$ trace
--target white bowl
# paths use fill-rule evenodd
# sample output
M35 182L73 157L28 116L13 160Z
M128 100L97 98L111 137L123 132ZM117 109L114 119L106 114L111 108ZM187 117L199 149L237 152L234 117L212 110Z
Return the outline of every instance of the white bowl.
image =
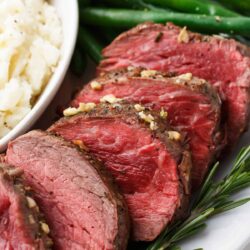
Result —
M79 19L78 14L78 5L77 0L69 0L65 1L59 0L53 0L49 2L55 6L57 12L61 19L63 27L63 37L62 55L58 66L55 72L49 82L47 86L41 95L39 99L32 109L18 125L14 128L5 136L0 140L0 152L5 150L9 141L14 139L25 132L30 129L32 125L36 122L48 106L54 97L58 90L64 78L69 66L71 60L75 45L77 36Z

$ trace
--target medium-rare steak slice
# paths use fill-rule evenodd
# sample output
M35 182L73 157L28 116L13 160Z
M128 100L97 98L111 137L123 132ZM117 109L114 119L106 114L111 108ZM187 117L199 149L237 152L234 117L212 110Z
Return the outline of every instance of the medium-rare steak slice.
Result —
M151 114L140 105L122 105L117 103L111 105L105 104L101 104L96 107L92 106L87 112L86 108L91 106L90 104L81 104L81 110L86 110L86 112L67 118L63 118L50 128L49 130L73 142L81 147L85 147L98 158L103 161L106 167L113 175L123 194L128 205L130 216L132 221L133 239L140 241L150 241L156 238L164 228L172 222L177 215L184 211L188 200L189 187L190 157L188 152L184 150L181 145L182 137L180 133L170 129L165 122L155 114ZM69 115L80 110L69 108L64 113ZM111 96L105 98L110 102L119 101Z
M193 166L191 175L193 188L197 187L201 184L210 164L214 159L215 154L219 151L221 140L220 121L221 105L220 100L215 90L205 81L194 77L190 74L181 75L176 77L172 77L165 74L150 70L145 70L137 68L132 69L131 66L128 71L126 70L111 72L94 80L85 86L73 102L73 106L77 106L81 103L91 102L98 103L103 96L112 94L117 97L133 103L139 103L160 112L162 110L167 111L167 121L173 126L186 133L188 137L193 160Z
M249 59L250 49L231 39L229 40L211 36L203 36L199 34L185 31L187 30L170 24L165 25L149 23L144 23L122 34L111 43L103 52L104 60L100 63L99 71L109 71L128 66L140 66L148 69L152 69L167 72L175 72L179 74L192 73L193 75L209 81L217 88L223 101L224 107L223 115L227 122L227 126L229 142L231 144L235 143L240 135L246 128L248 124L250 96L250 57Z
M106 176L98 162L85 153L80 151L74 146L60 138L51 135L45 132L37 131L33 131L20 137L9 144L6 156L7 161L17 167L24 171L24 175L28 183L35 191L35 197L45 216L51 227L51 235L54 241L55 249L79 250L84 249L99 250L126 249L129 231L127 210L122 197L113 187L110 177Z
M23 173L18 169L12 168L5 164L0 163L0 249L3 250L17 249L34 250L40 250L51 249L52 243L51 239L48 237L49 229L48 225L45 222L43 217L40 213L37 205L33 198L31 189L25 185L20 175Z

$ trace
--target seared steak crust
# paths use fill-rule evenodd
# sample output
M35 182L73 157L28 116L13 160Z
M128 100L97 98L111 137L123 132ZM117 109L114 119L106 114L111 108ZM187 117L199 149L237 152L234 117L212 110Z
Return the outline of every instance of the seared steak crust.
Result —
M128 69L124 69L103 74L89 83L83 89L73 101L72 105L77 107L81 103L85 103L90 102L99 103L101 98L104 96L112 94L117 97L132 103L139 103L160 113L163 110L167 111L167 121L173 126L186 133L189 141L193 159L193 166L191 175L193 188L196 189L202 182L208 170L210 165L225 143L224 135L220 120L221 114L221 101L215 89L205 80L194 77L190 74L176 76L175 74L165 73L139 68L128 67ZM100 85L98 89L93 88L93 83Z
M100 104L89 112L84 112L74 116L61 119L48 130L87 149L98 158L103 161L108 171L112 173L124 196L128 206L132 222L132 235L135 240L144 241L150 241L156 238L165 227L185 211L187 206L189 195L189 178L191 166L190 153L183 148L186 147L185 136L181 136L178 141L169 138L169 134L172 130L163 119L159 117L159 112L152 112L139 106L137 109L132 105L126 105L121 103L111 104ZM174 134L180 135L179 132L174 131Z
M41 214L37 205L33 198L33 194L31 189L25 185L21 177L20 169L16 169L0 162L0 249L6 250L11 249L43 250L52 248L52 240L48 237L49 229L48 225L45 222L42 214Z
M220 94L223 104L223 115L227 123L227 132L230 145L235 143L243 131L246 130L248 124L250 100L250 67L249 48L239 43L232 39L228 40L215 36L204 36L184 30L172 24L165 25L149 23L144 23L118 36L108 47L103 50L104 59L99 66L99 72L105 72L128 66L142 67L167 72L174 72L180 74L191 72L195 76L208 80L216 87ZM185 39L182 38L185 32ZM155 39L160 35L160 39Z
M34 131L22 136L10 143L7 151L6 158L8 162L23 170L26 180L35 191L35 196L48 221L51 226L51 235L54 241L56 249L103 249L107 250L118 249L126 249L129 232L129 224L127 210L122 197L114 188L110 178L106 175L99 162L86 152L81 151L72 144L63 140L63 139L42 131Z

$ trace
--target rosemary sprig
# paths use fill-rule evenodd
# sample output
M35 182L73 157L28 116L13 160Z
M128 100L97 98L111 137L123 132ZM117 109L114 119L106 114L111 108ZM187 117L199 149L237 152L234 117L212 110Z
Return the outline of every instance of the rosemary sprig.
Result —
M169 228L168 228L159 236L157 240L150 245L146 250L180 249L176 245L179 241L197 233L206 227L206 220L212 216L238 207L250 201L250 198L247 198L235 201L231 199L232 194L250 186L250 145L241 150L235 161L229 174L221 180L217 182L214 181L214 177L220 164L216 163L212 169L192 206L190 216L183 221L175 224Z

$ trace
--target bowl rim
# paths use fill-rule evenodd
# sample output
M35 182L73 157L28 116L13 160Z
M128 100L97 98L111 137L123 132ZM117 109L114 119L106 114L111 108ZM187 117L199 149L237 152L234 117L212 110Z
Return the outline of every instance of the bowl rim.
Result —
M12 130L6 135L0 139L0 152L3 152L6 148L8 143L15 138L29 130L39 118L52 101L59 89L64 79L70 64L71 60L74 50L77 38L79 21L78 2L77 0L70 0L72 5L72 9L74 13L71 15L75 17L72 21L73 24L69 34L66 35L70 37L71 42L69 46L67 46L67 50L64 50L63 55L54 73L48 83L46 87L40 96L38 100L31 110Z

